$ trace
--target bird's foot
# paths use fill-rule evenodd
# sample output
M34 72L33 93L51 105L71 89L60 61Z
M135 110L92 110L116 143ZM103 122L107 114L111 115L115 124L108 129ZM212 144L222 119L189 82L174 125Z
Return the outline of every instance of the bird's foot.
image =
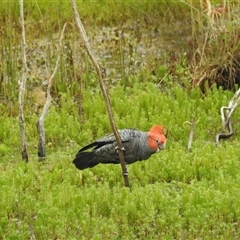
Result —
M122 172L123 177L124 176L128 176L128 171L127 168L125 172Z

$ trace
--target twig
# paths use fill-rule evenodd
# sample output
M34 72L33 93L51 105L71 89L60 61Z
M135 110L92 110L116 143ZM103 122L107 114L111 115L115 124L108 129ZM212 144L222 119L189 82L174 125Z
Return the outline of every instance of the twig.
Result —
M49 78L47 90L47 95L46 102L43 108L43 110L36 124L39 138L38 147L38 157L42 159L44 159L46 155L45 152L45 134L44 123L45 117L50 107L51 101L52 99L51 94L51 90L53 79L57 71L59 64L61 54L62 42L64 34L65 29L67 24L65 23L61 32L57 53L57 58L54 70L50 78Z
M20 132L21 148L22 160L28 162L28 156L26 144L25 126L24 107L24 98L26 86L26 78L28 70L26 56L26 41L25 36L24 17L23 4L23 0L21 0L19 1L20 7L20 19L22 30L22 61L23 67L22 72L22 76L19 83L19 118Z
M190 122L191 126L189 135L188 146L188 150L187 148L188 152L191 150L192 144L193 139L194 131L196 120L197 119L193 118L191 124Z
M231 123L231 116L240 103L240 89L238 89L230 101L227 107L226 106L222 106L220 110L221 114L222 124L222 129L220 133L216 135L216 145L218 145L220 140L221 139L225 139L229 138L233 135L233 131ZM226 114L225 115L224 110L226 110ZM227 131L229 133L226 133L226 129Z
M124 159L123 148L122 144L121 139L117 130L116 126L114 122L113 115L110 103L109 97L107 93L105 85L103 81L102 73L99 65L91 50L90 44L89 44L87 36L82 23L79 15L77 9L75 0L70 0L75 20L81 36L85 47L87 52L93 63L96 69L100 86L101 90L103 94L106 105L110 123L117 142L118 147L119 151L118 151L123 175L126 187L130 187L128 176L128 173Z
M190 125L191 127L190 126L190 131L189 135L188 144L187 151L190 152L192 146L194 131L195 126L196 122L196 120L194 117L191 122L187 121L183 123L185 124L186 123Z

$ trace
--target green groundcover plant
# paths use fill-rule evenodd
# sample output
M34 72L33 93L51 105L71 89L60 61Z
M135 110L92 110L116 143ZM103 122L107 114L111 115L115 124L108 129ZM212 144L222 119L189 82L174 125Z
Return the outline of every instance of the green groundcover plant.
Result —
M140 68L135 59L137 42L141 35L139 29L133 31L135 35L134 41L115 36L115 52L120 63L120 77L116 79L105 79L117 128L135 128L146 131L154 124L163 124L168 130L168 137L166 149L147 160L128 166L131 189L125 188L119 165L99 165L94 168L80 171L72 164L72 160L79 149L94 140L111 132L105 105L93 68L85 53L74 55L81 48L74 48L79 37L73 23L70 5L67 1L25 1L26 32L31 60L29 64L36 69L28 76L25 103L26 136L29 159L29 163L21 162L18 111L18 82L21 71L19 39L21 35L19 23L19 6L17 1L4 1L0 7L1 34L0 73L0 198L0 239L154 239L240 239L240 189L239 109L232 115L234 134L232 138L220 142L219 146L215 147L215 136L221 129L220 106L226 106L233 93L213 85L211 90L207 89L204 98L198 87L192 88L191 83L193 72L189 59L189 52L182 52L183 48L163 50L160 60L152 55ZM199 34L193 20L197 17L194 7L201 7L202 2L152 1L123 2L107 1L96 2L78 1L79 11L87 30L91 27L90 35L94 37L94 30L104 27L115 27L128 21L135 21L152 33L158 33L159 26L165 31L171 23L171 34L178 28L180 19L187 26L191 22L190 33ZM41 73L54 67L56 56L56 36L64 22L69 22L62 57L58 72L55 77L52 91L53 101L45 121L46 145L46 159L40 162L37 156L37 145L38 141L36 122L42 109L42 103L34 97L35 92L44 82L38 76L37 68ZM191 150L187 151L191 122L194 118L196 120ZM199 18L197 24L201 23L198 27L203 30L205 18ZM234 6L235 12L239 9L236 3L227 0L228 6ZM137 65L137 71L130 72L132 65ZM102 65L109 59L100 59ZM131 59L125 67L125 59ZM105 43L104 48L113 46Z

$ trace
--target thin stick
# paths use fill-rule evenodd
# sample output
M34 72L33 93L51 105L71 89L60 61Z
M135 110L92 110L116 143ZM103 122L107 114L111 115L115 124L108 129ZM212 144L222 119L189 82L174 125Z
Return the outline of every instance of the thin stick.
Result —
M28 70L26 56L26 41L25 36L24 17L23 4L23 0L21 0L19 1L20 7L20 19L22 30L22 64L23 62L22 76L20 80L19 87L19 120L20 132L21 148L22 160L28 162L28 156L26 144L25 126L24 107L24 98L26 86L26 78Z
M191 126L189 135L188 146L188 150L187 148L188 152L191 150L193 139L194 131L196 120L197 119L193 118L191 123L190 124Z
M91 50L90 44L89 44L87 36L80 18L77 9L75 0L70 0L75 20L81 36L85 47L87 52L93 63L96 69L100 86L101 90L103 94L106 105L107 110L111 126L116 139L119 151L118 151L123 175L126 187L130 187L128 176L128 171L125 164L123 150L124 150L122 144L121 139L117 130L116 126L114 122L113 115L110 103L109 97L107 93L105 85L103 81L102 74L100 67L93 54Z
M67 24L65 23L61 32L57 53L57 58L54 70L50 78L49 78L47 90L47 95L46 102L43 108L43 110L36 124L39 138L38 145L38 157L42 159L44 159L46 155L45 150L45 136L44 121L47 113L50 107L51 101L52 100L51 93L51 89L53 81L53 79L57 71L59 64L61 54L62 42L64 34L65 29Z

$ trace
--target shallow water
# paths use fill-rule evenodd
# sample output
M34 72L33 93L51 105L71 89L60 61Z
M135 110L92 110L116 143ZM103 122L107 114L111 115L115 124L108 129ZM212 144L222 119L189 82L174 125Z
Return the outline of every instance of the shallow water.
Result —
M138 73L143 69L152 69L162 64L169 54L173 55L173 62L176 56L180 55L187 51L190 27L190 25L176 22L176 24L170 26L152 25L141 24L140 22L129 22L121 26L109 27L103 26L85 27L91 48L94 55L103 70L105 82L110 85L122 79L123 80L130 76ZM26 49L28 69L27 88L32 90L40 86L46 86L54 68L57 56L58 38L58 34L54 34L49 38L35 39L31 41L27 39L27 49ZM72 81L74 77L81 79L81 75L85 72L95 72L95 70L87 60L85 48L78 32L72 32L67 29L63 44L62 57L58 72L58 81ZM10 49L6 49L6 55L11 54L14 58L17 69L21 69L21 48L18 46L11 50L11 53L7 53ZM8 83L12 81L12 76L5 71L3 74L3 82ZM19 79L21 75L21 71L16 71L15 79Z

